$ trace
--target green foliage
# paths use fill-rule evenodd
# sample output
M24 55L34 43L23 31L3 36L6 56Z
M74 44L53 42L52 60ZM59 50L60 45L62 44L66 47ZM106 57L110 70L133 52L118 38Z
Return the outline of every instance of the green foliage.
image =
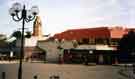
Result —
M22 34L21 31L17 31L13 32L12 36L17 37L15 38L20 39ZM31 32L27 31L25 36L26 38L30 38L31 36Z
M17 31L13 32L12 36L18 38L16 39L20 39L22 34L20 31Z
M134 31L130 31L129 33L123 36L121 40L120 40L118 45L118 49L120 60L120 62L127 63L131 63L135 62L135 32Z
M121 40L119 41L118 50L129 51L134 51L135 49L135 32L133 31L129 31L129 33L123 36Z

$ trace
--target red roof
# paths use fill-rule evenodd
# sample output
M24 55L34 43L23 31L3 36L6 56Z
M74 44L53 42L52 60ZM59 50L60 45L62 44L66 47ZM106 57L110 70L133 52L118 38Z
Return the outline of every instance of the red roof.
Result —
M55 34L54 37L55 39L59 39L72 40L78 40L86 38L120 38L126 33L125 30L117 27L113 28L103 27L96 27L98 28L93 28L79 29L71 29L58 34Z
M94 28L80 29L74 29L68 30L59 34L55 34L54 37L55 38L60 39L73 40L79 40L83 38L106 38L110 37L110 35L109 31L107 27L104 27L100 28Z
M128 33L127 32L127 29L125 28L120 27L116 27L114 28L110 28L110 38L122 38L124 34Z

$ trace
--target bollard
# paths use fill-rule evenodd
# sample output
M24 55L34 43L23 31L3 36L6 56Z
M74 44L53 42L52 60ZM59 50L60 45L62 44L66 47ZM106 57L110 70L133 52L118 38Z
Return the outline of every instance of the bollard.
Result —
M60 77L55 75L54 78L55 79L60 79Z
M32 78L34 79L38 79L38 76L36 75Z
M2 79L6 79L6 73L4 72L2 72Z
M135 64L133 64L133 74L135 74Z
M52 75L51 77L50 75L49 79L53 79Z
M49 79L60 79L60 77L56 75L53 75L52 77L51 75Z

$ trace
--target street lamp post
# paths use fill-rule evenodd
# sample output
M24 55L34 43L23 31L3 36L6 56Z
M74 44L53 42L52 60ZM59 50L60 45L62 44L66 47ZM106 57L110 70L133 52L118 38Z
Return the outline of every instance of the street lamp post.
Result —
M37 6L34 6L30 9L32 10L26 10L25 6L24 4L22 8L22 5L19 3L14 3L13 5L9 10L10 15L11 15L13 20L18 22L22 20L22 28L21 43L21 47L19 59L19 63L18 74L18 79L22 79L22 61L24 53L24 32L25 22L29 22L33 20L34 20L35 16L38 14L39 10Z

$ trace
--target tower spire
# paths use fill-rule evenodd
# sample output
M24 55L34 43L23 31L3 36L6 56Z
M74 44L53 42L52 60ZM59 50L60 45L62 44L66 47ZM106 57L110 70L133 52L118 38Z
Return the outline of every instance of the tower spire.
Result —
M36 16L36 18L33 24L33 36L38 37L38 39L42 38L43 34L42 33L42 24L41 20L39 16Z

